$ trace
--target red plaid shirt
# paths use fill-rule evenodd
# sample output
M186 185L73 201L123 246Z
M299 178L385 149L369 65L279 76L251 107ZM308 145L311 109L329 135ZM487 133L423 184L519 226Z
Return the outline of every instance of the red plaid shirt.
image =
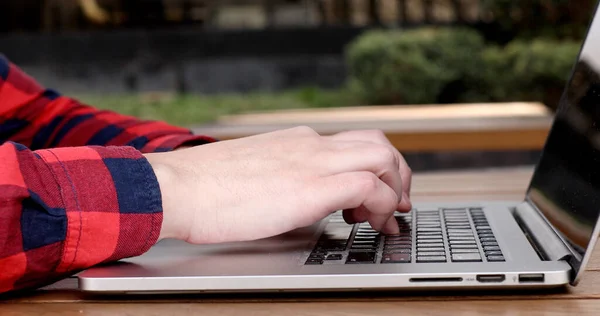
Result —
M102 263L142 254L155 243L159 235L162 222L162 203L158 183L151 167L141 153L171 150L182 145L195 145L215 141L211 138L191 135L190 131L159 122L144 121L106 111L101 111L42 87L0 54L0 293L16 290L40 287L81 270Z

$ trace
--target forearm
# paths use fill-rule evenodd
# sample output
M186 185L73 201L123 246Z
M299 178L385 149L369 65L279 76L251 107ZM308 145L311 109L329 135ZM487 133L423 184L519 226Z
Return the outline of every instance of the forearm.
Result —
M0 293L14 290L39 287L65 276L97 264L142 254L156 242L160 233L162 218L162 203L160 190L151 166L139 152L129 147L83 147L33 151L19 144L7 143L0 146L0 225L0 278Z

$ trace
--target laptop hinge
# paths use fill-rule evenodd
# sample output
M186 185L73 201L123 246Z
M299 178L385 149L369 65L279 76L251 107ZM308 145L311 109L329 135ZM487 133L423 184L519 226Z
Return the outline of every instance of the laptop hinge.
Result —
M524 202L519 204L516 208L514 214L519 224L523 228L530 239L535 245L537 251L547 260L554 261L565 260L569 261L572 254L567 246L563 243L562 239L557 236L555 232L540 215L534 207L528 203Z

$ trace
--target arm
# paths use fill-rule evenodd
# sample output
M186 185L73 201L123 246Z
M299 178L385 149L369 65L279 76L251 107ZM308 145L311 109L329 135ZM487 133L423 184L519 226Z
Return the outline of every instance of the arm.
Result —
M108 111L102 111L81 103L73 99L60 95L56 92L43 87L0 54L0 142L13 141L24 145L33 150L48 148L94 145L105 146L131 146L144 153L162 151L168 151L181 146L199 145L215 141L209 137L192 135L189 130L172 126L162 122L146 121Z
M160 233L162 220L162 203L160 190L151 166L140 152L130 147L75 147L32 151L20 144L8 142L0 146L0 228L0 293L16 290L43 286L80 270L101 263L142 254L155 243Z
M158 240L163 219L162 196L155 174L142 152L163 152L179 147L212 142L212 138L192 135L189 131L159 122L142 121L115 113L98 110L40 87L36 82L0 56L0 272L0 293L43 286L80 270L102 263L142 254Z

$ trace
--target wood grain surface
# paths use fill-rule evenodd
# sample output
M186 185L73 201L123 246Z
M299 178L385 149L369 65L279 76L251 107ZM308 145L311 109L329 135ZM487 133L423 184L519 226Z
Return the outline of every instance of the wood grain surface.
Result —
M206 134L223 140L244 137L302 125L310 126L322 135L332 134L347 130L366 129L378 129L383 131L395 147L404 152L488 150L537 150L542 148L551 124L553 115L543 104L516 102L514 103L427 105L379 106L314 109L284 110L273 112L225 116L215 123L193 128L195 134Z

